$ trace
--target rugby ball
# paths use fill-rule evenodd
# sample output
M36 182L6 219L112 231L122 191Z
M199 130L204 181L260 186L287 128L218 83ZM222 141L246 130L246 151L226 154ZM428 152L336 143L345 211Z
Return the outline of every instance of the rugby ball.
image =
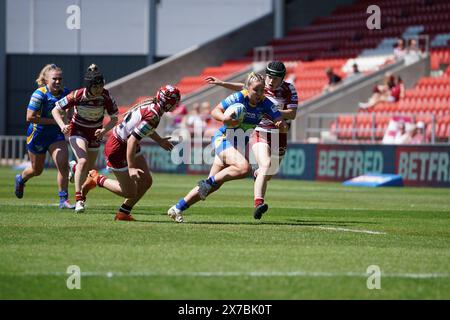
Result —
M241 124L244 119L246 109L244 105L240 103L235 103L227 108L224 113L225 116L228 116L232 114L232 119L235 119L239 121Z

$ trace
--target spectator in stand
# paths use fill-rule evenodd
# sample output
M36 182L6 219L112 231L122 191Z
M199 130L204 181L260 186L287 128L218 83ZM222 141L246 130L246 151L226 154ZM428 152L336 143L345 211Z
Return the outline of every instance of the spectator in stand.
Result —
M392 102L394 103L400 101L400 99L404 98L405 92L405 88L402 80L401 77L397 77L395 81L395 85L391 88L390 93L390 94L387 99L388 102Z
M205 138L211 138L217 130L219 128L222 126L222 123L214 119L211 115L211 104L208 102L202 102L200 106L200 115L203 121L203 125L205 130L203 134Z
M417 39L409 39L408 41L408 45L406 51L407 49L407 54L420 55L421 55L422 52L418 44L418 43Z
M328 80L328 84L324 86L323 91L325 93L334 91L339 84L341 83L342 79L340 76L335 73L331 67L329 67L325 70Z
M353 74L358 75L360 74L359 68L357 63L355 63L352 65L353 73Z
M413 130L412 131L410 144L422 144L426 143L425 125L424 122L420 121L418 121L415 126Z
M407 144L411 143L411 136L410 132L406 130L406 127L405 122L401 121L399 122L398 123L398 130L396 135L394 139L394 144Z
M184 117L181 126L182 128L186 128L192 136L194 133L194 129L198 128L202 130L204 129L204 123L200 113L200 107L201 107L199 103L194 103L191 110L189 110L188 114Z
M384 84L375 86L373 93L368 102L364 103L359 103L359 108L363 109L367 109L373 107L380 102L396 102L400 100L404 95L405 88L402 81L400 77L396 80L395 76L390 73L385 73Z
M408 64L414 63L420 59L422 55L422 53L418 45L418 43L416 39L409 39L406 51L405 59L405 63Z
M386 60L383 65L387 65L395 62L401 59L404 59L407 54L407 50L406 46L405 41L403 38L399 38L397 42L394 47L393 54L389 57Z
M202 119L205 125L209 122L212 117L211 116L211 105L209 102L205 101L200 104L200 116Z
M347 76L344 81L347 82L353 81L358 78L364 75L359 71L358 63L354 63L352 66L352 73Z
M403 38L399 38L393 52L394 58L395 62L396 61L403 58L407 53L406 44L405 46L405 41Z
M171 112L167 112L165 116L168 118L168 125L166 129L166 130L169 134L174 130L180 128L183 119L188 113L186 106L182 104L178 104L178 105L175 110Z

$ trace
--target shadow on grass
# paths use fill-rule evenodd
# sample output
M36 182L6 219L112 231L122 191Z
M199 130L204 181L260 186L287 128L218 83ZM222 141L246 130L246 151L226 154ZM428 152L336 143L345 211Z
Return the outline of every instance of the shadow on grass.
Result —
M273 221L269 221L253 220L249 221L186 221L182 224L189 225L244 225L259 226L263 225L274 226L295 226L299 227L310 226L326 226L343 227L347 227L351 225L363 224L380 224L376 222L356 221L338 221L318 220L314 221L302 220L288 220L285 222ZM176 224L169 219L166 221L160 221L142 220L138 219L137 222L144 223L149 223Z
M283 226L304 227L311 226L346 227L358 225L364 226L365 225L378 225L381 223L372 221L352 220L348 221L344 220L332 220L328 219L324 220L316 219L317 220L297 219L288 218L284 221L280 221L280 217L278 221L265 220L264 216L261 220L255 220L249 213L247 221L221 221L217 220L213 221L190 221L192 216L188 215L185 216L186 220L183 224L188 225L240 225L259 226L263 225L270 226ZM148 223L171 224L176 224L164 213L155 208L153 212L141 208L132 212L136 219L136 223ZM89 209L89 214L106 215L113 217L117 211L117 207L103 207L102 209L94 208ZM166 220L150 220L152 217L164 217ZM136 218L136 215L144 216L145 219L140 218ZM275 217L275 215L270 215L265 219ZM199 216L204 216L204 214L199 214ZM239 216L243 217L240 213ZM149 220L146 219L148 216Z

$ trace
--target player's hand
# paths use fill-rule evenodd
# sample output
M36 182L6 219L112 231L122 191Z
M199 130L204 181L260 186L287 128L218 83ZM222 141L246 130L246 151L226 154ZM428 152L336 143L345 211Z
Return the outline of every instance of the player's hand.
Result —
M137 168L129 168L129 175L132 180L136 181L140 179L141 177L139 176L145 172L141 169Z
M70 125L68 124L66 125L65 125L61 128L61 132L64 134L69 134L70 130Z
M233 112L231 113L227 115L226 116L224 112L223 120L224 124L226 122L232 121L230 120L234 120L236 119L232 119L236 116L236 112Z
M171 139L170 135L169 137L160 138L162 139L158 142L161 147L165 150L167 151L171 151L174 147L174 146L169 140Z
M228 127L236 127L240 124L238 120L234 119L232 119L230 120L222 122Z
M98 141L101 141L103 138L106 132L107 131L103 128L99 129L97 129L94 134Z
M288 132L288 128L287 124L283 121L280 120L280 121L275 122L275 126L278 128L281 133L286 133Z
M237 119L233 119L234 116L236 116L235 112L234 112L227 116L224 116L223 121L224 124L229 127L235 127L239 125L239 121Z
M221 85L223 82L215 77L211 76L207 76L204 80L209 84L216 85Z

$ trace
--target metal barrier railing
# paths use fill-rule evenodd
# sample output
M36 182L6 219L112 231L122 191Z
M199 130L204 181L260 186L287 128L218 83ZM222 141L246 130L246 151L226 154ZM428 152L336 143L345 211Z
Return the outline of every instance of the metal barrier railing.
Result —
M26 136L0 136L0 165L16 165L22 162L27 159L26 140Z
M381 143L384 133L384 129L376 122L379 116L392 118L397 116L402 117L411 117L414 123L416 123L426 117L430 120L426 129L427 140L426 144L450 144L450 134L444 138L439 138L437 133L440 117L433 113L426 113L416 114L396 112L390 113L373 113L369 114L353 113L319 113L307 115L306 141L323 142L347 143L349 139L357 143L360 139L369 140L373 143ZM350 128L343 128L339 127L339 116L346 116L352 118ZM371 118L369 127L360 127L358 121L358 116L367 116ZM327 141L323 141L323 136L327 136ZM334 123L334 127L332 129L332 123Z

